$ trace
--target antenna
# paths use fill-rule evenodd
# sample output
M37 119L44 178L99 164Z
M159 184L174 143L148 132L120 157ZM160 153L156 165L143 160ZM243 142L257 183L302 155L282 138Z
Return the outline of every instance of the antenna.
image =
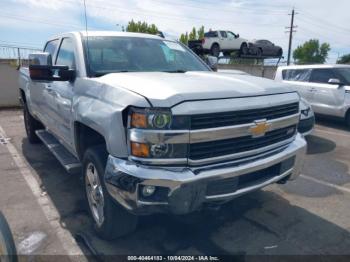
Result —
M87 70L88 75L90 75L90 71L89 56L89 37L87 27L88 29L87 22L87 15L86 0L83 0L84 6L84 12L85 24L86 40L86 50L87 48L86 57L86 61L88 66L84 68L88 69Z

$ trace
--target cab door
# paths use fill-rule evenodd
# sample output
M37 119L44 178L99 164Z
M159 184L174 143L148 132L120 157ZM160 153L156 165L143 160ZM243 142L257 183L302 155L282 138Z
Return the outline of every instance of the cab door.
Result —
M67 146L73 148L73 135L72 128L73 124L72 109L72 103L74 88L74 81L55 81L51 83L50 88L53 102L51 106L52 106L51 117L52 121L55 121L55 128L54 132L61 141ZM69 37L62 38L60 46L58 50L55 65L62 65L67 66L71 69L76 69L76 57L75 59L76 49L74 39Z
M221 51L222 50L225 50L230 49L229 44L229 42L227 36L227 32L225 31L219 31L220 35L219 40L220 38L219 42Z
M337 79L338 77L332 68L321 68L319 69L313 69L311 74L309 87L310 86L309 92L313 94L311 103L316 113L329 115L342 116L342 105L344 104L345 96L345 87L328 83L330 79Z

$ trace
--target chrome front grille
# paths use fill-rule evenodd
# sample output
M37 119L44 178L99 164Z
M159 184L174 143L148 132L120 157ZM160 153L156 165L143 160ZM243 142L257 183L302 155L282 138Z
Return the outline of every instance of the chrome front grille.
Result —
M289 104L276 106L265 108L244 110L231 112L214 113L204 114L195 115L191 116L191 129L193 130L220 127L238 125L244 124L251 123L258 119L262 119L271 120L299 113L299 103L291 103Z
M296 129L296 125L291 126L275 130L268 132L263 136L255 138L251 136L246 136L214 141L190 144L189 155L189 159L197 160L217 157L226 155L235 154L243 152L257 149L281 142L287 140L291 138L295 135Z

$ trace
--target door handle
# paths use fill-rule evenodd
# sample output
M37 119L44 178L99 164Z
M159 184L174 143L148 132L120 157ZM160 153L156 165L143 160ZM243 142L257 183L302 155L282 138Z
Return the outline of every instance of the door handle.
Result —
M316 92L318 90L316 88L312 88L308 90L311 92Z
M48 93L55 97L57 96L57 92L54 90L50 88L50 87L49 85L46 89Z

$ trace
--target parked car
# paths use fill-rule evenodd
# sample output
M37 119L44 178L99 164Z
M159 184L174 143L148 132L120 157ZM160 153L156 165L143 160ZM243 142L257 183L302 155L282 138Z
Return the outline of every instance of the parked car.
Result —
M300 110L301 112L300 117L300 121L298 127L298 132L302 134L304 136L310 135L312 133L314 126L315 122L315 118L314 113L311 107L307 101L305 99L301 98L300 103Z
M282 47L276 45L270 41L268 40L255 40L251 42L249 42L249 53L258 57L264 56L271 57L282 57L283 53L283 51Z
M343 118L350 128L350 65L297 65L299 66L278 67L275 77L275 81L282 81L291 85L299 92L301 96L307 100L316 114L321 114L336 117Z
M218 30L214 30L208 32L204 34L204 38L200 40L193 40L188 42L188 46L196 53L199 54L204 53L208 53L214 56L219 57L221 51L225 56L234 51L239 51L240 54L244 55L248 54L248 40L241 38L239 34L236 34L230 31Z
M70 173L82 172L87 203L97 231L102 238L110 239L127 234L135 229L138 216L161 212L185 214L204 208L209 204L219 205L241 195L276 182L283 183L298 177L305 154L306 142L297 131L300 116L299 95L284 84L247 75L216 73L188 49L177 42L146 34L118 32L72 32L53 37L45 45L44 52L30 55L30 66L20 70L20 92L24 110L24 122L29 142L35 143L41 140Z

